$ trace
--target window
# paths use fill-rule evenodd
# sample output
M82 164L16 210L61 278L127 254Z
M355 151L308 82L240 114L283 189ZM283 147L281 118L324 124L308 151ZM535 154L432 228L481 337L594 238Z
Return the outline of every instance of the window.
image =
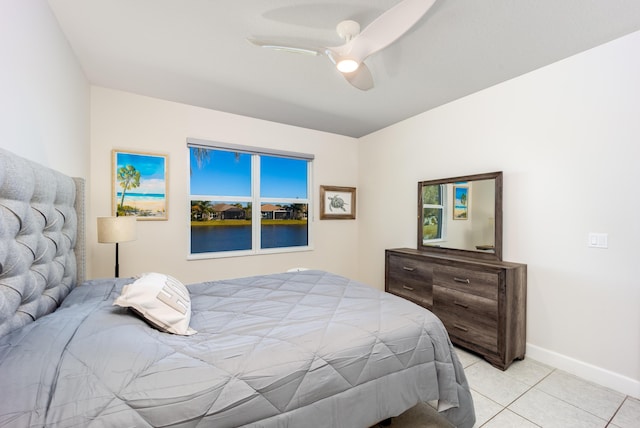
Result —
M190 202L191 207L190 222L190 255L211 256L249 254L306 249L310 247L308 214L310 210L310 175L313 156L301 154L257 149L249 147L205 142L189 139L188 143L190 158Z
M423 217L423 242L430 242L444 239L445 217L443 214L445 206L445 189L443 185L422 186L422 200L423 204L422 208L423 212L422 219Z

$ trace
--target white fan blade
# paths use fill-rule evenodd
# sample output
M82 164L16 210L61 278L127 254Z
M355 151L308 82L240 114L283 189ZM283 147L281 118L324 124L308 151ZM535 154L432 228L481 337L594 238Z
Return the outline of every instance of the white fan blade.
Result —
M269 49L278 50L308 55L318 55L322 54L322 51L315 49L307 47L299 46L286 45L282 43L257 39L253 38L247 38L247 41L252 44L261 47Z
M325 48L314 48L286 43L273 42L254 38L246 39L254 45L265 48L309 55L326 55L342 73L348 82L358 89L367 90L373 88L373 80L370 70L363 62L366 58L394 42L403 35L420 20L433 5L436 0L403 0L377 18L360 33L341 46ZM357 32L352 29L346 33Z
M349 73L342 73L347 81L352 85L357 88L361 90L366 91L374 87L373 78L371 73L369 69L365 63L361 63L357 70L353 72Z
M334 55L334 59L341 58L349 58L359 62L364 61L367 57L389 45L406 33L434 4L436 0L404 0L385 12L370 24L358 35L344 45L326 49Z

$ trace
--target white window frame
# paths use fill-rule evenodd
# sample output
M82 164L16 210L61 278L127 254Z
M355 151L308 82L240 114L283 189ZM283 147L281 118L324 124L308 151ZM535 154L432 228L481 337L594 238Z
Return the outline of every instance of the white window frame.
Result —
M312 189L313 165L314 155L302 153L216 142L191 138L187 138L187 149L190 154L190 147L198 147L213 150L231 151L251 155L251 196L247 197L216 195L191 195L189 178L187 192L189 209L193 200L247 202L252 204L252 249L246 250L224 251L201 253L191 253L191 223L189 219L189 226L187 256L187 260L197 260L217 258L235 257L281 253L300 252L313 250L313 236L312 229L314 208L313 207ZM307 246L300 246L271 248L261 249L261 207L263 203L296 203L307 204ZM260 156L276 156L307 161L307 199L291 198L260 198ZM187 162L191 168L190 155Z
M446 215L446 206L448 198L446 185L439 184L440 188L441 200L441 204L423 204L422 210L424 211L425 208L440 209L442 213L441 218L441 237L432 239L423 239L423 244L429 244L433 243L446 241L446 235L448 219Z

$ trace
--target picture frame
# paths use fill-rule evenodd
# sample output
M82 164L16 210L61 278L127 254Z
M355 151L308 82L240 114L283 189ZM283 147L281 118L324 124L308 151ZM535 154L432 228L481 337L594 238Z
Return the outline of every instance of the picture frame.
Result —
M453 185L453 220L468 220L469 214L469 187L465 186Z
M112 179L112 215L136 216L137 220L168 220L168 155L162 154L114 149L112 153L111 171Z
M320 185L320 219L356 219L356 187L328 186Z

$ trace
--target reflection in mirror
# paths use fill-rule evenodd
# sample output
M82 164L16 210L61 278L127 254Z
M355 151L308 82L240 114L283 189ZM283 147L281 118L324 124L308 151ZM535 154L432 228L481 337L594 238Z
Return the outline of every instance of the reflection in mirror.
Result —
M420 250L451 253L481 258L501 260L502 216L502 172L492 173L419 182L419 209L418 246Z

